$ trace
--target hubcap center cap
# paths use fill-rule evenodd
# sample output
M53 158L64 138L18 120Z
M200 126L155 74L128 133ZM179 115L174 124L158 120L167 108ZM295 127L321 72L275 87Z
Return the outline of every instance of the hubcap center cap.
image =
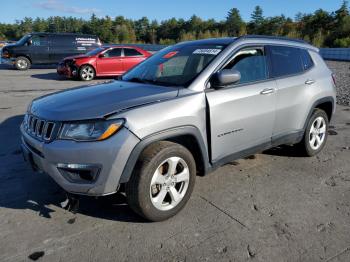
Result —
M165 185L167 187L172 187L174 186L176 182L176 178L173 176L168 176L170 177L166 178Z

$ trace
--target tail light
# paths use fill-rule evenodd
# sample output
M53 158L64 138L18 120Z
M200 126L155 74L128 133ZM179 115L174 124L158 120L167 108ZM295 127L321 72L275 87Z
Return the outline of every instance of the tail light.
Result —
M334 73L332 73L332 77L334 85L336 86L336 77Z

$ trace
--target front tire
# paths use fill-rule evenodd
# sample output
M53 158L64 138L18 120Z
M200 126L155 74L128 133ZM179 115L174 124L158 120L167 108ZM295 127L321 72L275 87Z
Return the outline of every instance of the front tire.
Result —
M31 65L31 63L29 59L25 57L21 56L19 57L17 57L15 61L15 65L14 63L16 69L19 70L24 71L29 69Z
M303 155L311 157L317 155L325 146L328 135L329 122L327 114L323 110L319 109L315 109L311 117L310 118L305 131L303 139L298 145L300 151Z
M90 81L94 79L95 75L95 71L93 67L89 65L85 65L81 67L79 71L79 76L81 80L86 81Z
M161 141L153 144L145 149L142 153L136 165L130 180L126 185L126 193L129 206L137 213L148 220L153 221L160 221L168 219L178 213L185 205L189 199L194 188L196 173L196 166L195 161L191 153L184 147L176 143L165 141Z

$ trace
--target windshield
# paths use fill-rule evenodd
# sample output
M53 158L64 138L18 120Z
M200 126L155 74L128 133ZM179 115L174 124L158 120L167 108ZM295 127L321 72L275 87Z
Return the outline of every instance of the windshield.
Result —
M24 45L28 40L31 36L32 35L26 35L24 36L19 40L17 42L18 45Z
M96 55L102 51L106 49L104 48L97 48L93 50L86 53L87 56L92 56Z
M222 45L213 45L195 44L191 45L187 44L182 46L173 46L160 51L122 76L122 81L149 83L170 86L180 86L187 87L207 66L226 46Z

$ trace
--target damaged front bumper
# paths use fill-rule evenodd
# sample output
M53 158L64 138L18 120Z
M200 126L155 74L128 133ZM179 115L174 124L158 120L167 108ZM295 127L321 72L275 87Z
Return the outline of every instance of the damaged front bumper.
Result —
M60 63L57 67L57 73L60 75L62 75L68 78L74 78L78 76L78 69L77 67L73 65L69 65L64 63Z

